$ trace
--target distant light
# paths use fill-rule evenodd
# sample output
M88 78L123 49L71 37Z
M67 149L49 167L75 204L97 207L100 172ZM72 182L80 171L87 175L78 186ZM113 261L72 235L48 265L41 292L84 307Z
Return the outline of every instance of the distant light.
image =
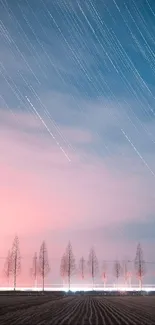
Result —
M94 287L94 290L91 286L89 287L82 287L74 286L75 285L71 286L70 291L69 288L67 286L63 287L45 287L44 290L47 291L62 291L67 292L72 291L70 292L83 291L110 291L118 291L122 292L139 291L143 291L148 292L155 291L155 286L153 285L147 285L142 287L142 289L137 286L127 287L118 286L118 287L109 286L105 287ZM16 287L16 291L42 291L42 287L38 287ZM0 287L0 291L13 291L14 289L14 287Z

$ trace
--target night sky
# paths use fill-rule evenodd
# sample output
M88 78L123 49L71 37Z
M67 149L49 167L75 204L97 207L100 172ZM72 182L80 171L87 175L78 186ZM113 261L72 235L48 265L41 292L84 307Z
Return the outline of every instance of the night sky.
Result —
M34 252L39 249L42 239L46 240L52 270L49 279L60 282L60 276L56 274L59 267L59 260L70 238L76 258L80 258L83 253L86 259L90 248L93 244L100 261L104 259L110 260L128 258L134 259L137 244L140 240L147 261L155 261L155 129L155 0L86 0L0 0L0 195L1 199L0 208L1 223L0 230L0 255L5 257L15 234L19 235L23 257L23 263L30 264ZM154 268L148 265L147 282L153 281ZM26 281L26 272L21 281Z

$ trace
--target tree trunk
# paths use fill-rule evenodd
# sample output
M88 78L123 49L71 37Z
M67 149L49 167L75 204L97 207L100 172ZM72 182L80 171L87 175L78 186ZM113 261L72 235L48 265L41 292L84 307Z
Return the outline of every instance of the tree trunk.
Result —
M68 275L68 282L69 292L70 290L70 275Z
M140 276L139 281L139 287L141 291L142 289L142 278Z
M14 292L16 289L16 273L14 273Z
M8 277L8 289L10 286L10 277Z
M36 276L34 283L34 287L37 288L37 278Z
M44 293L44 274L43 277L43 285L42 290Z
M17 256L15 256L15 260L14 269L14 292L16 289L16 284L17 270Z
M117 291L118 289L118 276L117 278Z
M94 275L92 278L92 290L94 290Z

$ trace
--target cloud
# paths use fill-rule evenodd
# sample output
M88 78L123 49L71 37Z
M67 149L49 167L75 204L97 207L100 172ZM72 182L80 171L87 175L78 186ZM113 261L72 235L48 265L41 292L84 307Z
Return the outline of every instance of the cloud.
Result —
M146 196L150 186L146 182L146 178L138 175L131 176L127 171L119 172L115 169L110 158L103 159L101 157L88 154L87 160L83 159L84 150L80 146L83 141L86 145L94 141L93 134L83 130L62 129L67 136L70 143L79 145L75 152L70 149L70 153L72 160L70 164L48 133L38 133L38 128L40 131L40 124L28 114L17 114L20 128L16 127L16 119L7 113L5 114L1 112L3 123L3 128L1 128L1 181L0 186L3 199L3 203L1 207L1 212L4 217L5 222L3 228L3 233L18 231L21 233L36 233L42 231L43 235L50 229L79 229L86 228L90 229L98 225L111 227L113 223L118 223L137 218L144 218L148 213L152 213L155 206L150 198ZM33 133L29 132L32 127Z

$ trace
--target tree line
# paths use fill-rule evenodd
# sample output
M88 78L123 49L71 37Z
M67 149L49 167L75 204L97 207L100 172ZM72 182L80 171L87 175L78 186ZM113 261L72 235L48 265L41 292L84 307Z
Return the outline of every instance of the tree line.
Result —
M83 256L80 259L78 263L76 263L75 258L72 247L70 240L60 261L60 275L62 279L63 283L67 278L68 288L70 291L71 283L71 279L73 275L78 274L83 282L89 272L92 282L92 288L94 290L95 280L99 273L99 264L94 247L91 248L88 256L88 260L85 260ZM4 266L4 273L8 280L8 286L10 286L10 278L13 277L13 287L16 291L17 279L21 271L21 258L19 240L18 236L15 236L12 246L11 250L9 250ZM45 286L45 279L49 272L50 272L50 268L47 249L45 241L43 241L40 247L39 254L35 251L32 261L32 266L30 270L30 273L34 281L34 286L37 287L37 279L39 275L42 280L42 289L44 292ZM119 278L123 276L125 286L131 284L131 273L128 266L128 260L121 262L119 260L115 260L113 264L113 272L116 279L116 285L118 285ZM146 264L143 257L143 252L140 243L137 246L136 255L134 261L134 266L135 274L139 282L139 286L142 290L142 280L146 272ZM101 276L105 288L106 284L108 275L107 263L103 262L101 269Z

